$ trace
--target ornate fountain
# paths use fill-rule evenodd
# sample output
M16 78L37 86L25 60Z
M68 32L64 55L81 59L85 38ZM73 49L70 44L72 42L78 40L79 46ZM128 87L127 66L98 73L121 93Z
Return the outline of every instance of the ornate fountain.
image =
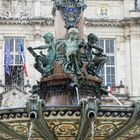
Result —
M51 33L46 33L43 37L45 41L45 44L37 47L29 47L28 50L34 56L35 60L34 68L43 75L36 85L33 86L32 91L33 95L29 98L25 108L10 108L0 109L0 138L9 140L14 139L25 140L27 139L38 140L102 140L124 139L139 138L140 110L140 104L134 102L131 106L121 105L110 106L104 105L103 106L101 98L103 95L108 96L109 93L102 87L102 79L98 74L106 61L106 56L103 52L102 48L96 45L98 38L95 34L91 33L84 40L84 22L83 13L86 7L86 6L83 0L53 0L53 8L52 12L55 18L55 25L56 33L55 40ZM41 50L39 56L36 52L37 49L48 49L48 54L44 54Z

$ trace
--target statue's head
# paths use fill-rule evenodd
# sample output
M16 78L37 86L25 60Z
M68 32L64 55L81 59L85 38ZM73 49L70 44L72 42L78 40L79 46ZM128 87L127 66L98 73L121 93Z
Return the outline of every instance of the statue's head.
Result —
M43 37L45 41L45 43L49 43L53 41L53 34L48 32L49 33L44 34Z
M98 40L98 38L95 34L91 33L87 36L88 42L88 43L93 44L95 44Z
M68 38L75 39L77 38L78 33L78 29L74 28L70 28L68 31Z

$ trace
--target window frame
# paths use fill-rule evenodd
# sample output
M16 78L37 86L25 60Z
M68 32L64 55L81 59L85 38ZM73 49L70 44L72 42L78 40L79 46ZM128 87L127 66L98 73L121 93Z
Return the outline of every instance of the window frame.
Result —
M140 0L135 0L135 10L140 11Z
M99 73L100 76L103 77L103 86L111 85L114 86L116 85L116 48L115 50L116 46L115 48L116 44L115 40L116 42L115 38L105 38L101 37L103 38L99 38L99 40L97 44L98 44L98 46L102 47L104 49L104 53L108 56L106 57L111 56L115 57L114 58L114 64L112 65L108 65L107 62L105 63L103 68L102 69ZM110 74L112 73L108 74L109 75L111 76L109 77L114 76L114 80L113 84L111 80L109 84L107 80L107 68L114 68L114 74ZM107 50L106 46L106 42L107 40L112 41L113 41L114 52L110 53L107 52L106 50ZM103 42L103 47L100 43L101 39Z
M11 54L13 58L12 59L13 63L12 61L12 65L11 63L9 66L10 71L12 69L19 69L17 68L18 66L20 70L23 69L22 72L23 74L22 75L23 79L20 79L23 81L19 84L18 85L19 82L18 81L14 83L16 83L16 87L17 86L21 86L19 87L23 86L25 81L24 70L23 62L20 62L20 60L17 61L20 63L16 63L16 56L19 56L19 60L20 58L20 54L18 49L16 52L16 39L22 39L23 43L23 47L25 48L25 37L23 36L4 36L4 39L3 44L6 44L5 43L6 39L13 39L13 50L11 51L10 49L10 56ZM6 84L6 73L4 69L4 81L5 85L10 87L15 86L15 84ZM5 67L5 63L3 60L4 63L3 63ZM3 45L3 50L5 46ZM9 77L12 79L12 76ZM19 77L18 78L19 80Z

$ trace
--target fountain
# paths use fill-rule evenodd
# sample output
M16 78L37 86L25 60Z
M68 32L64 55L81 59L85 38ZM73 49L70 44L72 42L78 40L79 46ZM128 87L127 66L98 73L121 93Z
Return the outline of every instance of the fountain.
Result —
M28 49L35 59L34 68L43 75L36 85L33 86L32 91L33 95L29 97L25 107L5 108L0 108L0 138L9 140L13 139L26 140L83 140L110 140L119 138L123 140L137 138L139 137L140 111L140 105L137 101L130 105L122 105L119 101L120 105L111 105L111 106L102 104L101 98L103 95L108 96L109 94L102 86L102 79L98 74L99 71L103 66L106 61L106 56L103 52L103 49L96 45L98 38L95 34L91 33L87 36L87 42L84 38L84 33L83 28L84 22L83 13L86 7L86 6L83 0L53 0L53 8L52 12L55 18L55 25L56 33L55 40L51 33L46 33L43 37L45 41L46 45L42 45L37 47L29 47ZM48 49L48 54L44 54L41 51L39 55L34 51L37 49Z

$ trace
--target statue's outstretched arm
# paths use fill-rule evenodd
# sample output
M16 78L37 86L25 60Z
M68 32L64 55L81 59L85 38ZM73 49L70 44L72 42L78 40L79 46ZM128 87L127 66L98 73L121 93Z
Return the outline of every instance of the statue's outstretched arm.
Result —
M50 48L52 46L49 44L45 44L47 45L44 45L33 48L33 50L37 50L38 48L38 50Z

